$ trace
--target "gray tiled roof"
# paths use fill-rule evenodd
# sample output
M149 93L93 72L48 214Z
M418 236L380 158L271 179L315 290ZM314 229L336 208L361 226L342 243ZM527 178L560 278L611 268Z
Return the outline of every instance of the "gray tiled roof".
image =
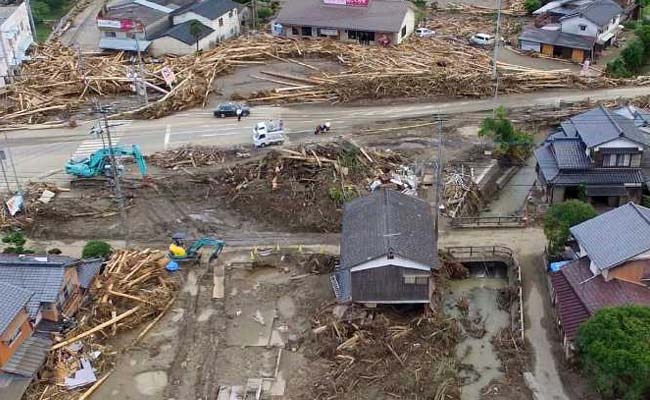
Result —
M631 203L622 206L570 228L571 233L586 252L591 261L602 271L616 266L635 256L650 250L650 209Z
M552 182L559 173L559 169L552 150L552 143L545 143L540 147L534 150L534 154L541 172L544 178L548 182Z
M211 20L214 20L234 9L239 9L240 4L230 0L203 0L178 9L173 12L172 15L180 15L189 12L193 12Z
M190 26L193 21L186 21L186 22L176 25L164 32L158 37L171 37L189 45L193 45L196 43L196 39L191 33ZM202 39L215 31L210 27L200 24L201 30L198 39Z
M2 335L9 325L11 323L21 310L25 309L26 305L33 294L33 292L4 282L0 282L0 335Z
M552 182L559 185L576 185L580 184L593 185L612 185L635 184L640 184L644 182L643 176L640 169L632 168L603 168L599 169L579 171L561 171Z
M33 292L34 294L30 299L27 305L27 310L33 319L37 314L41 303L50 303L55 302L63 285L64 280L65 266L70 264L69 260L74 260L69 258L61 256L48 256L46 261L41 261L47 258L27 256L22 258L16 255L0 254L0 281L14 285Z
M633 120L626 118L622 115L613 113L601 106L575 116L571 118L560 126L564 129L575 130L586 146L591 148L618 138L623 137L640 144L646 144L648 141L646 137L638 128Z
M341 265L345 268L350 268L370 260L387 255L392 250L394 254L419 263L433 267L437 266L437 242L434 232L433 219L429 204L412 196L408 196L392 190L380 189L368 195L346 203L343 214L341 240Z
M52 340L41 336L31 336L22 343L7 362L2 368L3 371L28 377L35 376L43 364L52 345Z
M561 18L566 19L578 16L582 16L587 19L602 27L608 24L613 18L622 13L623 9L615 2L611 0L595 0L579 8L573 12Z
M519 40L529 41L539 43L551 44L564 47L581 49L586 50L592 50L596 41L596 38L587 36L577 35L556 30L547 30L539 28L529 27L523 31L519 37Z
M554 152L558 167L561 169L587 169L591 168L591 163L585 152L585 148L579 139L561 139L553 141L552 148Z
M95 260L85 260L77 266L77 273L79 281L81 287L85 289L89 288L91 283L93 279L99 272L104 262L102 259L97 259Z
M353 7L330 5L324 4L322 0L290 0L285 2L276 20L279 24L328 28L388 32L399 32L408 10L412 7L408 1L396 0L371 0L367 7Z

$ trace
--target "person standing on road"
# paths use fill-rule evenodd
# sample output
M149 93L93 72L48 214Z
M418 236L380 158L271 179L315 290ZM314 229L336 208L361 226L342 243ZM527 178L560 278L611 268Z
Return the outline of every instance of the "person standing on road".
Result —
M242 109L238 107L236 111L237 118L238 122L241 121L242 115Z

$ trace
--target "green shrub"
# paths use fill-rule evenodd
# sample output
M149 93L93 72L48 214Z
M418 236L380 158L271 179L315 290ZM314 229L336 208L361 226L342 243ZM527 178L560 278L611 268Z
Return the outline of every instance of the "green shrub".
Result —
M345 187L341 189L340 187L331 187L329 190L329 195L330 199L340 205L355 198L359 196L358 191L353 187Z
M265 20L269 18L273 15L273 10L272 12L271 8L266 7L262 7L257 10L257 17L262 20Z
M548 251L551 256L559 254L562 250L568 239L570 234L569 228L598 215L592 205L579 200L569 200L564 202L552 205L546 213L544 217L544 224L543 222L544 232L548 241Z
M642 195L641 201L641 205L645 207L650 208L650 196L648 195Z
M584 373L591 381L597 391L606 399L640 400L650 398L650 308L630 305L621 307L601 309L583 325L579 329L576 343L580 364Z
M17 231L13 231L8 233L2 238L2 243L12 244L16 246L17 247L22 247L26 242L26 240L22 232Z
M526 9L529 14L531 14L536 10L541 7L541 1L539 0L525 0L524 4L524 8Z
M622 57L617 57L617 58L609 62L606 67L606 71L608 75L614 78L628 78L632 76L632 73L628 69L625 63L621 58Z
M496 109L495 116L485 118L482 122L478 133L479 137L490 137L498 147L496 154L499 157L514 162L518 162L526 159L532 150L533 142L533 138L530 134L515 128L511 121L507 118L505 107L501 106Z
M621 57L625 64L628 70L632 72L638 72L644 63L645 57L645 49L640 39L634 39L628 43L621 53Z
M47 251L47 254L59 255L63 253L62 252L59 248L52 248Z
M106 258L112 251L111 246L107 243L103 241L91 240L86 243L83 248L82 253L82 258Z

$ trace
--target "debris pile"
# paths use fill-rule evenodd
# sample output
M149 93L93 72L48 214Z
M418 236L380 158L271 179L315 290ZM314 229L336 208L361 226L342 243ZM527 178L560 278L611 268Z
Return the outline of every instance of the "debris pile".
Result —
M24 206L13 216L7 207L2 207L0 214L0 228L4 230L17 228L24 229L30 226L33 221L33 216L37 214L58 192L67 191L70 189L61 188L51 183L37 182L39 183L29 183L23 190L23 196Z
M285 87L251 96L250 102L315 101L349 101L367 98L433 96L484 96L493 94L489 52L470 46L462 40L446 40L442 38L412 39L397 47L361 46L326 39L297 41L261 34L228 41L209 51L180 57L170 56L155 60L149 57L144 63L146 86L161 97L142 107L115 116L139 116L147 118L157 118L178 110L206 104L210 95L215 89L215 79L237 67L268 64L271 60L294 63L309 69L311 76L305 77L265 72ZM51 116L66 119L66 114L90 102L92 98L115 94L133 93L133 78L126 77L133 68L133 62L123 53L85 55L81 64L75 51L55 41L35 47L31 62L23 65L21 78L7 89L7 106L0 114L0 124L43 123ZM531 91L549 87L557 88L570 87L580 88L646 84L650 78L622 79L583 77L569 70L543 71L500 63L500 90L507 93ZM315 57L339 62L345 69L342 73L329 74L294 58ZM172 89L167 88L161 72L166 66L175 72L176 82Z
M28 399L83 399L106 379L113 367L114 361L113 357L119 349L111 349L106 343L107 339L121 332L131 330L147 322L132 343L136 343L153 328L173 302L175 291L179 284L177 278L169 276L164 267L167 261L163 251L141 250L121 250L114 253L101 271L95 278L90 289L90 304L79 311L76 317L77 324L62 337L57 337L42 374L45 379L33 382L27 394ZM90 365L90 371L86 370Z
M453 218L465 215L472 215L479 211L482 203L479 188L473 180L471 175L467 174L464 168L459 168L451 167L445 169L444 176L444 186L443 197L446 214Z
M439 316L415 316L402 312L377 312L353 308L347 312L344 320L337 321L328 313L322 313L313 320L312 336L306 345L308 354L314 352L313 356L324 358L330 362L331 366L325 377L319 376L310 398L336 398L357 399L380 398L411 398L415 392L418 398L435 399L458 399L460 394L456 371L455 350L460 334L456 320Z
M217 179L225 189L230 206L242 214L273 226L286 225L296 231L337 232L340 228L340 207L343 203L366 193L375 179L399 168L406 160L399 154L366 150L349 142L337 142L325 144L311 145L292 149L281 149L269 153L263 159L243 163L207 180Z
M223 149L212 146L187 145L177 149L173 149L155 153L148 158L149 163L162 168L175 170L184 167L192 167L194 168L222 164L227 161L239 158L246 158L251 155L242 148L232 149Z

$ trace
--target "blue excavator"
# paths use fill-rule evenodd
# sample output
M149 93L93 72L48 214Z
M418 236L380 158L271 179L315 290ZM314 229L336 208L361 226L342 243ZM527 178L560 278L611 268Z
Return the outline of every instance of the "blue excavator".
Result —
M135 145L128 147L116 145L111 148L107 147L97 150L87 157L79 160L71 159L65 164L65 172L78 178L91 178L100 176L111 177L113 173L110 162L111 156L111 149L115 157L128 156L132 156L137 164L140 173L145 179L147 176L147 167L145 159L140 150L139 146Z
M193 261L198 260L200 255L199 251L204 247L210 248L210 252L204 253L202 258L202 262L209 262L220 254L225 245L224 241L210 237L204 237L190 242L186 237L185 233L175 233L172 237L172 242L169 247L168 257L170 261L165 268L169 271L176 271L179 267L178 262Z

